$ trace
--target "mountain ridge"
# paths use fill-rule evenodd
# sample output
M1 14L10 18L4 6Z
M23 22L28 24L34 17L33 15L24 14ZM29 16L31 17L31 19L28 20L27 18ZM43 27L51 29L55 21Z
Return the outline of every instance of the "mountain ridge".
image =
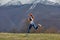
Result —
M56 6L60 5L60 3L50 1L46 0L42 1L44 0L35 0L31 2L30 3L31 4L35 3L34 2L43 4L47 5L51 5ZM0 2L0 6L4 6L16 5L25 5L23 4L18 0L12 0L3 5L1 5L1 4ZM29 4L29 3L25 3L28 4Z

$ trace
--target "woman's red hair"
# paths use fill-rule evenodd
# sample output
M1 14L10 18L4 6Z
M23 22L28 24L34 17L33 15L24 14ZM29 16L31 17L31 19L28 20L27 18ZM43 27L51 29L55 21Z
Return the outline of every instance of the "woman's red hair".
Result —
M34 17L31 12L29 15L29 17L30 15L33 19Z

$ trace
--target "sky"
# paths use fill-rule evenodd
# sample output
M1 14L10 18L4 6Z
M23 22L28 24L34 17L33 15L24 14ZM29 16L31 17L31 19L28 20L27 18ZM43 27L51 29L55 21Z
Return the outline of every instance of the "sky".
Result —
M18 0L21 1L22 4L25 4L33 1L35 0ZM12 0L0 0L0 2L2 5ZM48 0L54 2L59 2L60 4L60 0Z
M60 4L60 0L49 0L55 2L59 2Z

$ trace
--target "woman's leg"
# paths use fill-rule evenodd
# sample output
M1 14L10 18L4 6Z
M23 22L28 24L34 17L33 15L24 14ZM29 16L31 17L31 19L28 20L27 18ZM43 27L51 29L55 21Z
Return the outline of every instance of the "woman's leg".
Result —
M31 30L32 26L30 23L28 30L28 33L30 33L30 28Z
M38 25L37 27L34 23L33 26L36 30L38 29Z

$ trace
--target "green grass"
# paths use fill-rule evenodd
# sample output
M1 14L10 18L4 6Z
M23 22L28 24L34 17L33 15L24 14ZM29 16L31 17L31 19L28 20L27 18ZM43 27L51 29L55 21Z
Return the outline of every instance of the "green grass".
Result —
M12 33L0 33L0 40L60 40L60 34L46 34L46 33L34 34L35 33L29 34L27 35L26 33L22 34L24 33L14 33L16 34Z

